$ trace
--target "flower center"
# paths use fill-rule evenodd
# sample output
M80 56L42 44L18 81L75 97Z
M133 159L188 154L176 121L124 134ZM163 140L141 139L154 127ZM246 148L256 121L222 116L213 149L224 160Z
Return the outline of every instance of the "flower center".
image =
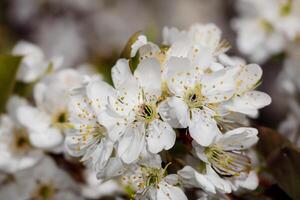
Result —
M64 112L61 112L54 116L52 120L54 124L55 123L63 123L67 122L68 118L68 116L67 112L63 111Z
M207 147L204 152L212 166L215 171L219 174L223 176L227 176L231 177L232 176L237 176L241 174L239 173L245 172L249 173L251 166L250 158L244 155L239 152L227 151L223 150L217 146L216 145L211 147Z
M12 151L16 153L22 154L23 153L27 153L30 149L31 147L30 142L28 136L28 135L25 130L15 130L14 135L12 146Z
M158 185L159 181L159 177L155 174L152 174L148 175L148 176L146 180L146 187L153 186L154 185Z
M79 130L82 135L82 141L83 145L87 144L91 144L94 143L90 141L99 142L100 142L102 138L104 138L106 134L106 130L104 126L103 126L97 122L95 124L91 125L86 125L84 124L80 125L80 126Z
M55 190L51 184L39 184L37 188L33 195L35 199L42 200L48 200L52 198L55 192Z
M161 181L167 174L167 169L171 163L169 163L163 168L152 168L150 167L146 168L142 168L142 172L143 171L145 175L145 179L146 181L145 186L149 187L150 186L154 186L158 187L158 185Z
M287 16L291 13L292 9L292 0L285 0L281 5L279 9L280 9L279 11L281 16Z
M266 20L265 19L261 19L260 22L261 27L268 33L270 33L274 31L274 28L272 24Z
M184 98L184 100L189 107L190 108L198 108L202 106L204 98L201 92L201 85L197 84L194 88L191 88L186 91Z
M200 161L199 166L198 164L197 169L200 173L205 174L206 172L206 163L202 161Z
M137 114L136 112L137 120L139 121L146 122L148 123L152 121L157 118L158 118L158 114L157 112L156 105L154 104L147 104L146 103L139 105L137 108Z
M150 187L154 187L158 189L159 188L159 184L164 177L166 172L165 169L161 169L148 167L142 167L141 170L142 170L141 172L140 181L137 186L140 191L141 191L142 195L143 195L147 192Z

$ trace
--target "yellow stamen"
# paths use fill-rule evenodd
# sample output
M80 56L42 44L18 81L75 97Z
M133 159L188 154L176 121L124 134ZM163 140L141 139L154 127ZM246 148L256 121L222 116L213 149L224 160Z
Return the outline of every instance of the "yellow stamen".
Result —
M249 173L251 166L250 158L244 155L240 153L242 152L225 151L220 148L217 146L213 146L211 147L207 147L205 150L205 155L207 156L208 160L212 165L212 166L217 173L224 176L237 176L241 174L239 173L245 172Z

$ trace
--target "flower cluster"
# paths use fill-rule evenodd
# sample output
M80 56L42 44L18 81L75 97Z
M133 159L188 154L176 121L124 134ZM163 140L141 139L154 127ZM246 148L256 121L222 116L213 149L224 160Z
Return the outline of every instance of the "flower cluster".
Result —
M64 143L65 135L68 130L68 110L69 96L68 92L71 88L80 86L84 78L84 73L74 69L62 69L63 57L57 57L48 59L40 48L33 44L21 40L13 49L12 54L23 56L17 76L18 86L25 87L23 97L19 96L15 94L11 96L6 105L6 113L0 116L0 147L1 151L0 160L0 181L1 187L0 192L1 198L18 200L33 199L83 199L79 194L78 185L64 170L60 169L49 155L58 155L65 152L64 147Z
M219 198L226 198L226 194L234 192L242 188L252 190L256 188L258 184L251 148L258 141L257 130L249 126L248 117L253 118L257 117L260 109L271 103L271 98L265 93L255 90L261 81L262 69L256 64L247 64L241 59L225 54L230 47L228 42L222 40L220 29L212 24L195 24L187 30L179 30L175 28L164 28L162 45L158 45L148 41L146 36L139 34L133 36L127 46L127 56L119 59L111 69L112 85L102 80L100 76L85 67L75 69L61 68L64 59L57 57L48 59L38 47L26 42L19 42L12 52L23 57L17 79L31 86L33 98L29 100L15 95L10 98L7 105L6 114L1 115L0 122L0 170L6 174L13 174L16 178L5 185L5 190L0 190L0 194L10 199L72 199L93 198L111 190L117 193L122 193L136 199L159 199L182 200L187 199L184 189L197 188L202 199ZM87 167L87 184L81 187L81 196L74 188L79 187L66 172L57 167L51 158L61 154L70 159L69 155L76 157ZM0 183L7 182L9 175L5 177ZM105 181L106 190L99 187ZM15 190L22 193L8 193ZM68 180L62 184L62 179Z
M193 187L200 188L209 194L230 193L240 188L256 189L257 183L257 177L251 165L251 160L246 151L258 141L257 130L246 126L247 121L245 116L256 117L259 109L269 104L271 100L268 95L255 89L259 84L262 74L261 68L255 64L245 64L241 61L224 54L229 48L228 43L221 39L221 31L213 24L196 24L186 31L180 31L175 28L164 28L163 33L163 44L159 46L151 42L143 35L137 35L130 47L129 58L120 58L112 69L113 86L98 79L86 79L83 85L72 91L69 108L70 112L70 119L73 129L67 136L65 141L68 152L74 156L79 156L86 165L98 172L97 177L103 179L119 179L133 191L135 199L186 199L181 187ZM167 159L172 149L183 138L189 139L191 148L185 158L173 158ZM168 174L168 168L179 159L182 167L177 174Z
M253 61L262 63L272 56L280 53L286 49L288 43L299 39L300 31L300 1L296 0L239 0L237 3L237 8L241 16L235 19L234 19L232 24L238 35L237 40L237 44L241 52L247 54Z

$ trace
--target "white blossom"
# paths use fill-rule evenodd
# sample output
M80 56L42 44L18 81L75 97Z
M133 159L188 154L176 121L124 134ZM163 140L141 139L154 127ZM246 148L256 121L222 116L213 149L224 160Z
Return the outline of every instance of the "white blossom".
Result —
M30 135L30 139L32 143L35 147L41 148L47 150L52 150L56 151L60 146L63 142L64 137L62 129L64 124L68 119L68 110L67 106L68 102L68 90L81 84L83 78L80 74L73 70L69 69L65 69L52 74L46 76L34 86L34 99L37 107L29 105L23 106L18 110L18 116L20 120L21 124L28 128Z
M215 72L209 73L201 73L201 70L193 67L187 59L173 58L170 59L166 65L167 74L166 79L169 90L175 95L167 98L166 100L164 109L168 109L169 111L166 116L163 113L162 116L170 120L172 125L178 128L184 128L189 127L189 129L191 136L195 140L202 145L209 145L215 136L214 134L218 128L214 116L216 116L218 111L215 108L214 104L219 104L228 100L233 96L235 88L235 76L237 75L238 69L234 67L230 68L225 68Z
M23 56L17 76L17 79L24 82L28 83L33 82L37 80L43 76L47 71L48 70L55 70L59 68L62 64L63 60L63 58L58 56L54 57L51 59L47 59L44 54L42 50L37 46L31 43L24 41L19 41L12 51L12 54L17 55Z
M21 98L17 96L12 96L9 100L7 107L7 114L1 115L0 120L0 147L1 151L0 162L0 169L7 173L13 173L17 171L25 169L33 166L41 159L43 155L42 151L33 147L30 138L30 134L27 128L21 124L18 118L17 113L19 108L24 105L28 104L25 99Z
M153 153L157 153L164 149L168 150L174 145L176 137L175 133L169 124L163 121L158 114L158 105L157 105L161 92L160 67L158 62L154 59L145 59L139 64L133 75L130 70L129 65L127 60L121 59L117 63L112 70L112 75L115 87L116 87L115 94L109 97L109 102L108 109L101 115L101 123L107 128L110 135L117 140L119 140L118 147L118 154L125 163L130 163L136 160L146 145L148 150Z
M193 143L197 157L202 161L194 168L188 165L178 172L185 182L194 186L201 188L210 193L216 193L217 191L223 193L230 193L237 190L240 186L252 190L256 188L258 184L258 180L255 173L251 171L251 160L243 151L253 146L258 141L257 130L253 128L242 128L244 127L235 129L224 134L220 134L210 146L206 147L200 146L199 144Z
M227 102L223 105L228 111L233 112L237 112L245 114L252 117L257 117L259 112L258 110L270 104L271 102L271 97L267 94L263 92L255 90L260 83L262 75L262 70L260 66L256 64L250 64L246 65L239 65L240 70L236 79L234 96Z
M266 61L270 56L275 55L285 50L286 44L290 41L294 41L298 36L300 32L300 26L299 21L300 17L299 12L299 1L285 0L267 0L263 1L255 0L241 0L236 3L241 16L233 20L233 28L238 32L237 44L241 52L250 56L253 61L261 63Z
M169 175L166 175L166 169L168 166L162 169L159 165L154 167L133 165L121 178L123 184L131 187L135 192L136 190L135 199L144 199L157 200L162 199L179 200L183 200L187 199L187 198L181 188L177 186L179 182L177 175L173 174Z
M97 78L88 80L83 86L72 90L69 106L70 114L70 121L72 128L68 133L65 142L67 150L70 154L77 157L82 156L81 160L97 171L105 167L106 164L112 153L114 145L114 141L109 136L105 127L98 122L97 117L107 104L107 99L109 95L114 90L111 86Z
M258 141L257 130L249 127L250 123L247 117L257 117L260 109L271 103L271 99L266 93L255 90L261 81L262 69L258 64L247 64L243 59L228 56L226 52L230 46L221 36L221 30L213 24L196 24L187 30L179 30L175 28L165 28L163 32L163 46L151 42L143 35L139 35L129 49L129 58L120 58L113 67L111 73L113 86L101 80L96 76L83 76L84 72L67 69L46 75L34 86L34 100L36 107L27 105L21 107L17 113L22 125L29 129L29 137L33 145L46 150L55 151L64 142L66 151L72 156L80 158L87 168L85 172L87 184L81 186L81 192L85 197L94 198L113 192L123 192L132 198L156 200L163 199L187 199L181 187L201 189L207 195L201 195L201 199L226 198L225 194L239 191L241 189L254 190L258 184L258 178L247 151ZM191 142L194 150L182 159L175 156L172 147L182 139L187 148ZM168 167L173 167L173 162L183 167L177 174L168 174ZM93 195L88 194L94 190Z
M12 191L16 193L22 199L54 199L79 200L84 199L75 191L78 186L67 173L63 170L57 167L54 161L48 157L44 157L39 164L34 167L27 170L21 171L15 174L15 179L16 189Z
M86 184L82 185L81 190L82 196L86 197L87 198L96 199L105 196L114 196L117 194L122 194L123 192L120 186L117 181L112 179L107 181L105 181L97 179L97 175L96 177L97 172L88 169L84 171L84 173L86 180Z

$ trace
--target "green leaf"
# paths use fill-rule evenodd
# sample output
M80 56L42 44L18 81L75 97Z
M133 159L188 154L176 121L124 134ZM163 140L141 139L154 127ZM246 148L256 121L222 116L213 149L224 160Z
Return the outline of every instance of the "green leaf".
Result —
M27 98L31 98L32 96L33 90L35 83L36 82L29 83L25 83L20 81L16 81L13 93L14 93L22 97Z
M4 55L0 55L0 113L4 111L6 103L10 95L13 90L17 73L18 67L22 58L21 56Z
M130 37L125 46L121 54L121 58L123 58L130 59L131 57L131 48L132 44L136 41L141 34L142 32L140 31L135 32L131 37Z
M124 188L125 194L131 199L133 199L135 192L131 185L126 185Z
M132 59L131 56L131 48L134 43L138 38L141 34L142 32L140 31L138 31L132 35L129 39L124 48L121 54L121 58L124 58L129 59L129 65L132 72L136 69L139 63L139 51Z
M139 60L140 55L139 57L139 53L138 51L134 58L129 59L129 65L132 72L134 72L136 69L139 63L140 59Z
M274 177L278 185L293 199L300 199L300 164L300 150L296 147L290 142L276 131L262 126L259 130L259 137L260 139L258 143L257 148L266 161L268 170Z

